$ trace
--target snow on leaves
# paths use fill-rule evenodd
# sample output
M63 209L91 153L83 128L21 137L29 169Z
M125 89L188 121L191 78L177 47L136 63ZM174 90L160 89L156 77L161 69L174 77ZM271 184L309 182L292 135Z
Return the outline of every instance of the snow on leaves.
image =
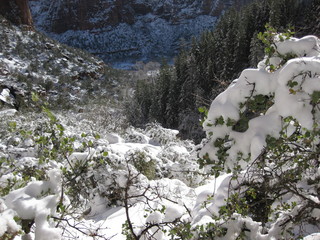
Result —
M270 71L266 65L266 59L260 62L257 69L247 69L243 71L239 78L234 81L230 86L213 101L209 110L207 119L203 124L204 129L209 137L209 141L200 152L202 156L208 155L211 160L218 159L220 147L227 147L224 158L225 169L233 169L239 165L243 170L261 154L266 145L266 139L268 135L277 138L282 128L282 119L291 116L298 121L302 128L311 129L319 118L319 109L315 106L319 101L318 94L320 86L320 77L319 39L313 36L308 36L300 39L293 38L275 43L277 51L282 55L293 52L297 57L286 62L282 67L275 71ZM237 161L240 152L243 160ZM222 144L217 144L221 139L224 139ZM271 62L277 62L271 56ZM244 159L250 157L250 161L244 161ZM259 108L263 108L262 112Z
M320 110L319 105L320 71L320 40L313 36L307 36L300 39L286 37L274 34L265 59L259 63L257 69L247 69L222 93L212 102L208 115L203 124L208 139L200 153L202 157L201 163L210 173L223 174L214 181L215 190L207 193L208 198L198 198L193 226L198 228L198 236L210 237L212 239L297 239L320 230L318 225L320 204L319 195L319 133ZM320 235L315 233L304 239L316 239ZM225 170L231 174L224 174ZM203 229L207 232L204 236Z

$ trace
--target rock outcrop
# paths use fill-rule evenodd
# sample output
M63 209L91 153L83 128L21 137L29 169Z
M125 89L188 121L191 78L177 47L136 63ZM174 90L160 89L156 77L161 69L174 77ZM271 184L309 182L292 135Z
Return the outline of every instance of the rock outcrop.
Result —
M172 24L177 23L186 19L194 18L200 15L212 15L219 16L225 5L222 1L216 0L206 0L202 1L196 0L186 1L182 0L174 1L159 1L141 0L143 1L121 0L106 1L98 0L85 0L51 1L31 0L35 9L38 4L43 5L47 8L47 13L45 17L47 24L41 25L42 28L50 32L57 33L63 33L69 30L88 30L97 29L108 26L116 26L122 23L133 25L141 16L145 16L149 14L164 19Z
M2 15L9 20L14 24L19 25L26 25L30 28L34 27L33 26L33 22L31 13L29 8L28 1L29 0L0 0L0 14Z
M36 27L45 32L55 39L72 46L81 48L98 55L108 62L134 60L150 60L174 55L179 47L181 42L189 42L192 36L197 36L204 30L211 29L214 25L216 20L227 8L236 3L242 4L251 0L61 0L57 1L45 0L30 0L30 4Z

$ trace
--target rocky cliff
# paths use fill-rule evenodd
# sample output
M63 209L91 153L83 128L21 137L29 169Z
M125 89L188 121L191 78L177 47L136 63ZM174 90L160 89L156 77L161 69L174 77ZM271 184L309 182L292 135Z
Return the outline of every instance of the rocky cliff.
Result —
M21 25L21 24L29 26L29 28L32 28L33 24L31 13L28 4L28 0L0 0L0 14L5 17L13 23L17 25Z
M98 55L108 62L123 61L150 60L167 56L172 56L177 50L182 42L189 42L192 36L196 36L206 29L211 29L222 12L233 4L237 3L241 4L250 0L229 0L225 1L221 0L58 0L54 1L48 0L30 0L30 4L36 27L45 32L54 38L69 45L82 48Z

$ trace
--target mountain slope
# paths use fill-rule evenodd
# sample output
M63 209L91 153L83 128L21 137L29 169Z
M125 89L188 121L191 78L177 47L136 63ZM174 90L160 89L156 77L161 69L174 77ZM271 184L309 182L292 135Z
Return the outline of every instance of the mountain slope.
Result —
M63 103L64 106L71 106L74 102L87 102L89 94L103 94L107 93L112 94L111 82L113 81L111 74L109 74L112 70L105 65L101 60L80 50L74 49L61 44L37 32L20 28L12 24L7 20L1 17L0 32L0 94L3 89L12 88L14 92L20 93L25 96L18 105L24 105L23 101L30 98L30 92L36 92L41 95L48 101L55 104L61 108Z
M233 4L243 4L249 0L233 1L207 0L172 1L148 1L144 0L126 1L113 0L106 1L98 0L90 1L86 0L78 1L78 0L66 1L30 0L30 5L36 27L45 32L58 41L87 50L98 55L108 62L119 61L154 59L166 56L172 57L176 52L183 41L190 41L192 35L196 36L205 30L212 28L218 18L226 8Z

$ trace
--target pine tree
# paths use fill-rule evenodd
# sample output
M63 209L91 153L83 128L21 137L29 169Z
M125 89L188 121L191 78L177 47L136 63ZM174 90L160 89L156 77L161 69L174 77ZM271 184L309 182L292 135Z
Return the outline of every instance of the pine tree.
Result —
M200 116L197 112L198 107L205 105L213 99L228 86L231 81L237 78L242 69L249 67L255 67L264 54L262 44L257 38L257 34L264 31L266 23L269 23L280 31L286 29L290 26L296 26L305 34L319 33L320 29L319 16L319 4L320 0L310 0L306 1L294 0L256 0L240 9L232 8L221 17L213 30L204 32L199 39L193 38L191 46L189 50L183 49L176 59L173 67L163 64L158 79L152 87L152 99L145 105L140 103L140 106L151 106L149 111L145 109L141 112L143 118L156 120L166 127L177 128L183 131L185 137L190 137L188 131L195 131ZM193 126L195 126L188 130L183 126L187 126L186 121ZM308 28L300 26L308 24ZM145 116L149 114L148 118Z
M170 84L169 96L167 97L169 98L167 108L167 125L173 128L178 128L179 124L179 114L181 110L182 109L180 95L181 97L181 87L187 76L187 74L186 53L185 51L182 51L177 57L175 61L175 68L173 72L174 76L173 74Z
M307 10L304 12L306 17L307 18L303 19L305 21L300 21L304 24L301 26L299 26L299 29L302 36L304 35L313 34L319 37L320 35L320 19L319 15L320 9L320 0L312 0L311 3L310 7L306 7Z
M151 118L155 119L156 120L164 126L167 126L167 118L166 120L167 112L167 107L169 99L170 85L170 84L172 77L172 71L170 66L165 62L163 62L160 71L158 79L156 81L154 86L153 97L154 98L152 102L150 113Z

